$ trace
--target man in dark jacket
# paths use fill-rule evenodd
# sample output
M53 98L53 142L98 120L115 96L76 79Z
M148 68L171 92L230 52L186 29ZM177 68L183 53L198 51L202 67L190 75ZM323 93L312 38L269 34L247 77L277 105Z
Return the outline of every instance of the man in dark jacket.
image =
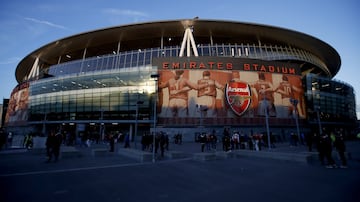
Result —
M54 131L51 131L47 138L46 142L46 146L48 158L48 161L46 162L51 162L53 155L55 159L55 163L58 160L60 152L60 148L62 141L62 136L60 133L56 133L56 135Z
M347 161L345 155L346 148L344 140L344 138L341 132L340 131L336 134L335 139L334 146L338 152L341 162L342 163L340 167L343 168L347 168Z
M60 147L63 141L62 134L59 132L55 134L54 152L55 162L57 161L60 153Z
M207 138L206 133L201 133L199 139L199 140L201 144L201 152L204 152L206 141L207 143Z
M318 144L319 154L320 160L323 165L324 161L324 157L326 158L327 162L326 168L335 168L337 167L332 157L332 145L330 137L325 131L320 137L319 140L319 146Z

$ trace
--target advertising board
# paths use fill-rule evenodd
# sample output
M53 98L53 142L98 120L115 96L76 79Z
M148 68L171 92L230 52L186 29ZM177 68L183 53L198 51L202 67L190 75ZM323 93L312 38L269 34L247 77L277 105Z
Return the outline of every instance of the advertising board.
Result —
M215 123L217 119L238 119L240 118L255 119L259 117L264 117L267 113L270 117L282 119L293 119L296 113L301 118L306 118L304 98L304 92L302 85L299 65L272 61L254 60L255 59L208 57L185 57L183 58L153 58L153 65L157 66L159 71L158 90L158 116L160 121L171 122L175 122L181 119L193 120L194 123L199 118L211 118Z

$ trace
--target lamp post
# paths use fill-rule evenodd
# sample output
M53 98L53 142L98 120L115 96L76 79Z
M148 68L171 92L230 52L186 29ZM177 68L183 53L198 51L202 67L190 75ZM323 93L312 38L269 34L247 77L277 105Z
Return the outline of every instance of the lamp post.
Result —
M134 147L136 150L136 140L138 128L138 117L139 105L145 103L142 101L137 101L136 106L136 115L135 120L136 118L135 124L135 128L134 143Z
M151 78L154 79L155 83L155 90L154 107L154 113L153 122L154 126L153 131L153 141L152 158L152 162L155 163L155 144L156 128L156 115L157 111L156 113L157 97L157 83L159 76L159 74L151 74Z
M315 107L317 114L318 124L319 128L319 132L320 134L319 135L323 134L322 133L322 129L320 116L319 112L320 110L320 106L315 106Z
M100 109L100 116L99 120L100 120L99 130L99 134L101 138L101 139L104 143L104 137L105 139L104 134L104 128L103 117L104 109Z
M263 98L265 106L265 110L266 126L267 133L268 145L268 149L271 150L271 145L270 136L269 125L268 108L269 104L266 100L264 95L264 100Z
M208 109L208 107L204 105L196 104L196 106L198 109L200 113L200 124L199 122L201 128L203 125L203 115Z
M46 133L46 125L47 117L47 113L44 114L43 123L42 131L43 135L46 135L44 136L48 135Z
M290 101L294 107L294 114L296 123L298 138L299 142L301 139L299 127L298 120L298 112L297 110L298 100L291 98Z

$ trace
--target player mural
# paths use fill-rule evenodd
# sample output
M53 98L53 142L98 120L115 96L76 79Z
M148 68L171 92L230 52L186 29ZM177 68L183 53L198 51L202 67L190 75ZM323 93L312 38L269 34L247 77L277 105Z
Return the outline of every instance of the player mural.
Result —
M263 117L267 114L269 117L285 119L292 119L296 114L301 118L306 118L302 86L299 66L286 63L248 59L218 58L215 62L213 57L197 57L195 58L154 58L153 64L158 66L160 76L158 85L159 91L159 99L158 106L159 110L158 117L168 123L173 119L186 119L191 125L192 118L211 118L216 124L216 118L231 119L253 119L259 117Z
M6 126L9 122L13 125L19 125L23 124L27 121L28 117L28 109L29 87L29 83L27 82L25 83L20 84L12 91L10 100L5 118L5 124Z

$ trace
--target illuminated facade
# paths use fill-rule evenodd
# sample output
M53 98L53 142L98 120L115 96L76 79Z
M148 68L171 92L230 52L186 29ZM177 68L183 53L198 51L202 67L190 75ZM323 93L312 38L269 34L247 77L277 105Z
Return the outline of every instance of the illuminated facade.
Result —
M101 133L122 130L134 134L134 127L137 123L141 131L148 131L153 127L154 105L156 101L156 117L157 127L166 128L172 132L181 130L184 134L199 130L199 126L203 126L210 130L215 129L219 131L224 127L239 128L246 131L253 130L264 130L265 119L268 119L271 130L275 133L285 130L292 130L296 125L305 131L317 127L318 121L341 128L346 127L351 128L356 119L354 93L350 85L332 80L340 68L340 56L331 46L313 37L294 31L270 26L226 21L201 20L197 19L154 22L113 27L79 34L55 41L40 48L31 53L20 62L16 70L16 78L19 84L12 92L5 121L7 128L25 128L29 131L45 133L54 128L76 132L92 131ZM155 74L160 77L155 82L150 76Z

